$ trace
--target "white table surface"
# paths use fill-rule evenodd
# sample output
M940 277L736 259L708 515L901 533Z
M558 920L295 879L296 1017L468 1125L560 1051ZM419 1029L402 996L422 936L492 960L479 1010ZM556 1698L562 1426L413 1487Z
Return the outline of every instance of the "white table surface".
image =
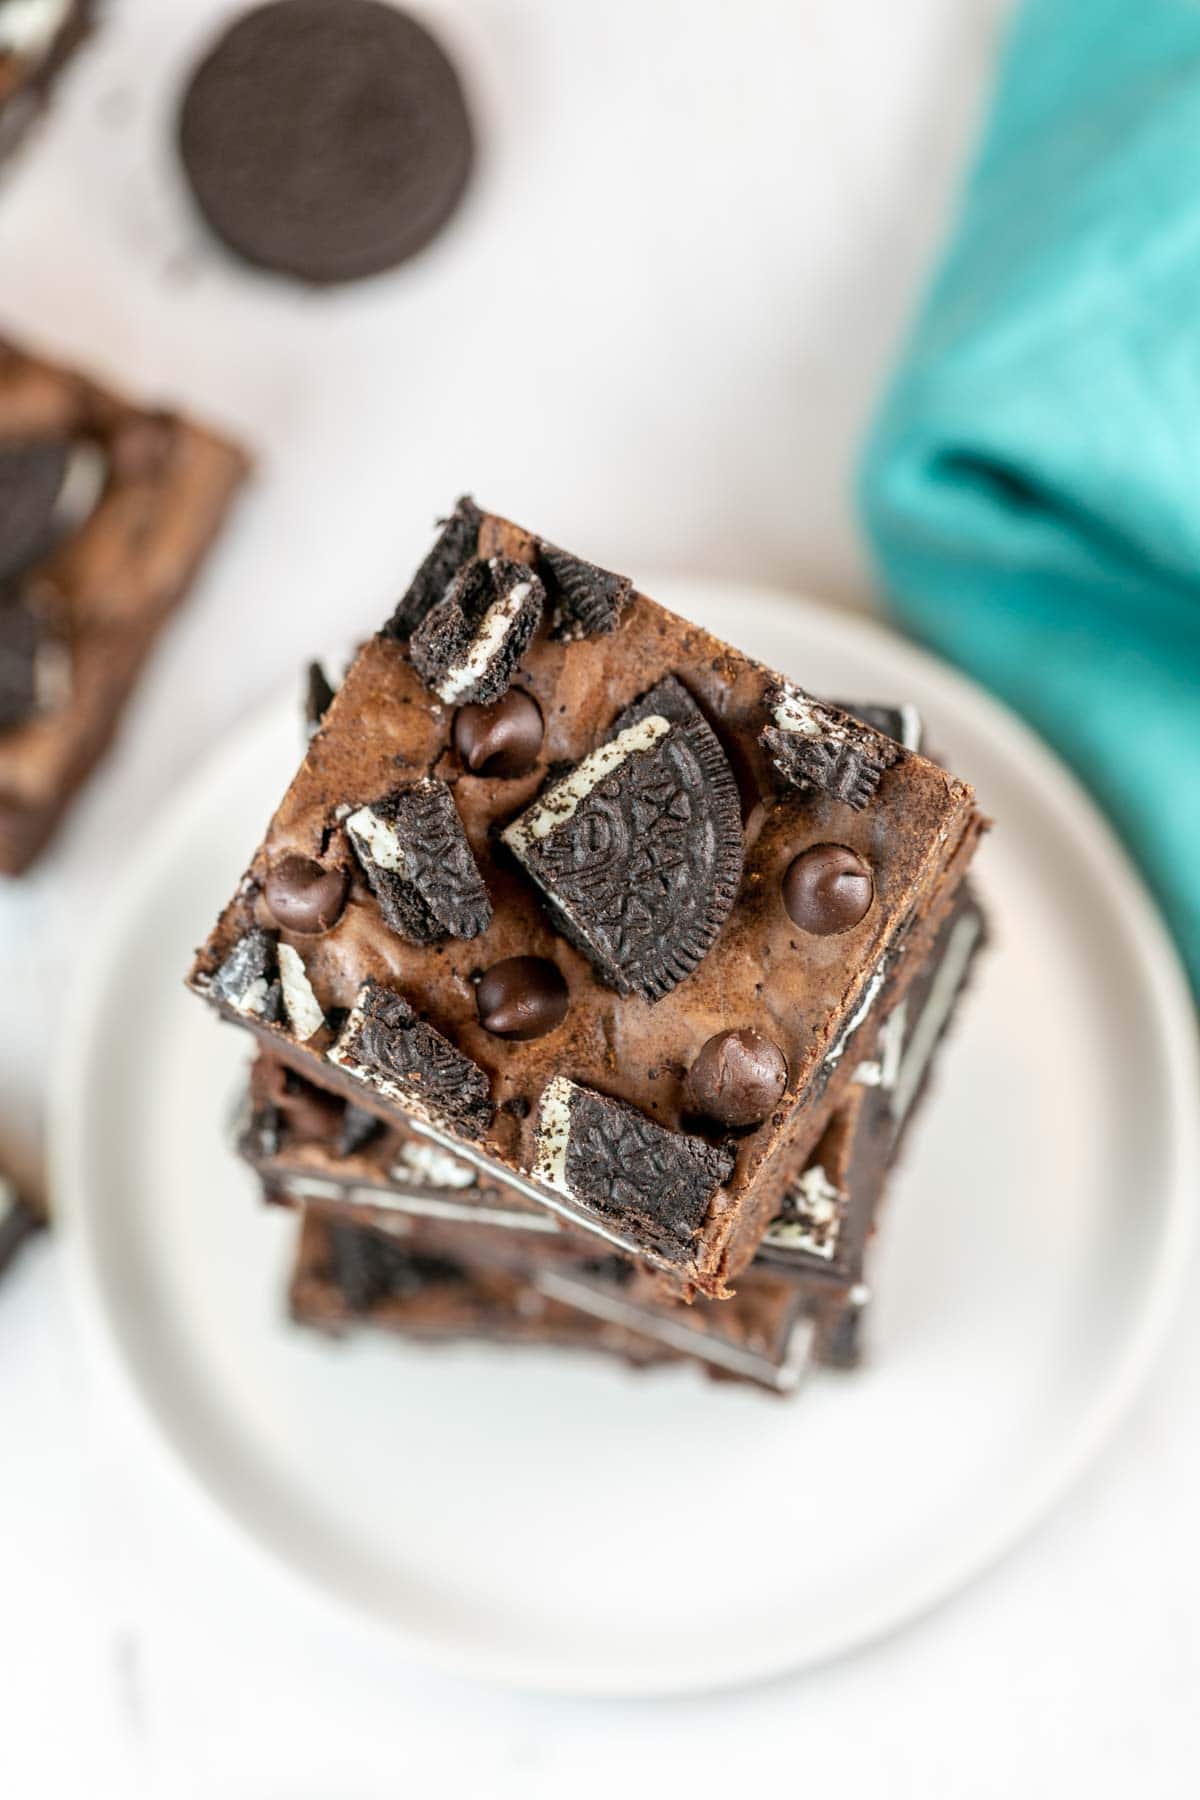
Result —
M462 486L618 567L661 566L787 582L847 605L872 603L847 496L853 448L941 229L993 58L1001 0L641 0L463 0L424 8L459 50L480 114L484 154L472 200L432 252L398 276L331 296L307 297L235 271L208 250L186 212L163 144L180 70L222 6L194 0L118 0L107 30L70 80L52 123L7 179L0 204L0 322L144 390L183 400L240 430L261 452L261 474L196 603L168 633L108 767L36 873L0 894L0 1143L36 1168L45 1056L119 850L217 736L312 650L374 623L421 550L430 520ZM160 1459L150 1439L83 1359L53 1242L25 1256L0 1293L0 1794L367 1800L400 1793L523 1797L607 1794L615 1782L700 1796L762 1781L844 1796L1193 1795L1198 1785L1200 1665L1200 1321L1185 1320L1134 1415L1073 1499L994 1575L901 1637L824 1671L736 1695L664 1704L584 1704L491 1692L419 1671L264 1567ZM353 592L342 571L347 540L355 544Z

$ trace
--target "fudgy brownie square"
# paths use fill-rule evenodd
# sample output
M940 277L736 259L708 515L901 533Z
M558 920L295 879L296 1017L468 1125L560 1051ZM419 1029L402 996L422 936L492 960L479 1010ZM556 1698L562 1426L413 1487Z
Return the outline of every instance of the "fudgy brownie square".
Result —
M77 788L106 749L129 693L165 619L186 594L248 465L236 446L178 415L133 405L82 375L33 356L0 339L0 872L16 873L28 865L50 835Z
M382 1117L402 1122L533 1200L671 1275L681 1293L726 1294L728 1279L746 1265L877 1034L883 1006L896 1004L932 946L984 825L968 787L877 726L823 702L636 592L631 583L463 500L387 623L356 656L236 893L192 967L191 985L297 1069Z

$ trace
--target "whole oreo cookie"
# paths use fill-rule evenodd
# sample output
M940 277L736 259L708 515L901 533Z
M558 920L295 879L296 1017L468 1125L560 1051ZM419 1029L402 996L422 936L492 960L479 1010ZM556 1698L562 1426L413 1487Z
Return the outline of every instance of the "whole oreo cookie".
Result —
M222 35L191 77L180 111L179 146L184 167L204 219L232 250L258 266L315 283L345 282L393 267L422 248L453 212L466 183L473 156L473 135L458 75L435 40L413 19L381 0L274 0L243 15Z

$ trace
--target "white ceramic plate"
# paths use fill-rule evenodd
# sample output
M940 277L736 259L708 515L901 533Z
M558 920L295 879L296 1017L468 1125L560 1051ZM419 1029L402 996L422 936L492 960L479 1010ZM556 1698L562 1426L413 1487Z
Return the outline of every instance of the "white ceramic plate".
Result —
M369 1338L333 1347L287 1326L280 1302L293 1224L263 1210L225 1142L226 1113L248 1050L180 986L189 955L234 884L299 757L299 721L292 697L270 706L216 752L136 859L102 932L58 1070L52 1131L57 1183L87 1319L143 1408L197 1482L265 1550L339 1600L390 1625L409 1652L454 1669L522 1685L597 1694L678 1692L748 1680L841 1653L919 1614L986 1567L1046 1511L1097 1450L1141 1379L1181 1282L1197 1188L1195 1045L1187 989L1156 917L1113 839L1067 774L1011 717L955 675L876 627L779 596L671 581L650 590L820 692L851 698L913 698L926 713L937 747L1000 822L978 869L996 936L894 1193L875 1266L874 1364L855 1376L818 1375L792 1404L678 1369L648 1375L528 1350L419 1350Z

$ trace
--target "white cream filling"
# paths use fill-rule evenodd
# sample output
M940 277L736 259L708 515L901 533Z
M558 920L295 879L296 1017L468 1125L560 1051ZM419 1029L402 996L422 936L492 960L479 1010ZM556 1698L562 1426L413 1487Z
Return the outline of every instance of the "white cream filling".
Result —
M69 15L71 0L4 0L0 7L0 52L34 60L39 59L48 51Z
M365 805L346 817L345 824L356 851L379 868L408 878L406 855L403 844L394 827Z
M783 684L781 697L772 710L773 721L779 730L814 740L823 739L842 741L847 735L844 727L840 726L821 704L792 684Z
M280 943L277 952L279 971L285 1011L294 1035L303 1042L312 1037L325 1023L325 1018L308 979L304 963L295 949L286 943Z
M836 1254L845 1195L830 1182L822 1165L816 1164L805 1170L795 1185L792 1196L799 1216L794 1219L776 1219L765 1234L766 1241L775 1246L784 1246L831 1262Z
M963 980L981 925L978 914L968 912L958 919L952 929L924 1006L914 1028L903 1058L892 1101L892 1111L897 1129L903 1122L920 1086L924 1073Z
M227 1001L235 1010L247 1016L260 1016L263 1012L269 990L269 984L265 976L258 976L253 979L241 995Z
M834 1044L827 1053L822 1066L827 1070L834 1070L844 1053L850 1038L865 1020L884 983L886 972L885 964L882 960L872 974L855 1011L844 1025Z
M485 613L462 663L452 666L434 688L438 695L447 704L456 703L482 676L505 643L531 590L531 582L527 580L517 583L508 593L492 603Z
M903 702L899 708L901 723L900 742L904 748L914 752L919 752L922 734L922 720L917 707L911 702Z
M898 1003L881 1028L879 1038L880 1058L863 1061L854 1072L851 1079L861 1085L882 1088L885 1092L894 1089L902 1066L907 1009L907 999Z
M570 1191L566 1177L566 1156L569 1139L571 1106L577 1086L561 1074L552 1078L542 1095L539 1114L536 1155L532 1174L534 1179L569 1197Z
M390 1171L395 1179L406 1182L421 1181L433 1186L460 1189L472 1187L476 1181L475 1172L458 1158L432 1145L408 1142L401 1146L399 1163Z
M671 722L657 714L652 714L619 732L615 737L587 755L571 773L553 786L545 796L509 825L502 834L503 841L519 856L572 817L582 802L599 783L631 755L649 750L671 731Z

